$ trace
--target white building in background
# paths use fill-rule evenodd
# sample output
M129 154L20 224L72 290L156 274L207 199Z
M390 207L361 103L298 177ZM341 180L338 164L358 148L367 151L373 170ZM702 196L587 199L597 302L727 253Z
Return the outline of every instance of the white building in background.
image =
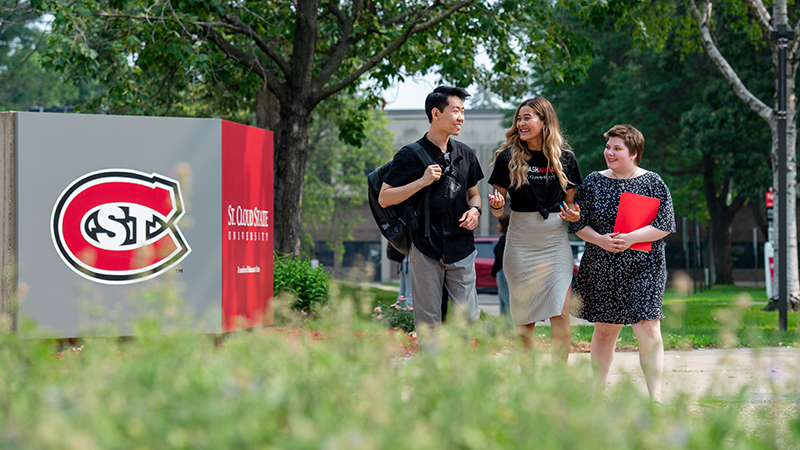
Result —
M489 166L493 160L495 152L504 140L505 128L501 125L505 114L500 110L467 109L465 117L465 121L460 134L455 139L468 145L474 150L484 174L484 179L479 182L480 191L484 199L490 188L487 182L489 175ZM353 240L345 243L345 251L344 266L352 266L354 259L372 261L380 265L376 279L385 280L396 277L385 254L386 242L379 233L367 204L357 208L352 213L361 215L364 220L357 224L353 232ZM387 126L394 134L394 146L398 150L407 144L418 140L429 128L429 122L424 110L388 110L384 112L389 120ZM326 268L332 266L332 254L325 245L326 237L324 230L314 230L312 235L317 245L318 259ZM475 231L476 235L489 235L496 234L496 220L485 207L478 226Z

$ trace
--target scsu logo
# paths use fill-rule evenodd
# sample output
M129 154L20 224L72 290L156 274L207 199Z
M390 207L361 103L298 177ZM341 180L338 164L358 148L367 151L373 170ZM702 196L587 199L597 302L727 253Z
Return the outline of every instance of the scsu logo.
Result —
M51 234L55 247L63 261L75 272L90 280L107 284L125 284L146 280L157 276L182 261L191 251L177 224L184 213L183 202L178 182L160 174L149 174L127 169L111 169L89 173L74 181L62 192L53 209Z

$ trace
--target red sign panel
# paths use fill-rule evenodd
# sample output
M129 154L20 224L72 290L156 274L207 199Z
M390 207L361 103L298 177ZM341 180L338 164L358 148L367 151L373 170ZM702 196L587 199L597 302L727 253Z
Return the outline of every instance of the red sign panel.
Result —
M773 208L774 206L774 192L772 187L770 187L766 193L765 197L766 207L767 208Z
M222 121L222 308L223 332L272 323L273 269L273 132L230 122Z
M770 282L773 283L775 278L774 275L774 257L772 256L771 255L768 259Z

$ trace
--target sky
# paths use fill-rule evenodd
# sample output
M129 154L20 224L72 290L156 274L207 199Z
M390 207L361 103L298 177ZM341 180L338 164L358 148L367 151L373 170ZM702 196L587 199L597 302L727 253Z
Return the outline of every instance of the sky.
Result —
M427 75L415 77L407 77L404 82L395 84L390 88L383 91L383 97L386 102L384 109L416 109L421 110L425 109L425 98L439 85L438 81L439 77L436 73ZM478 90L477 85L473 84L466 87L468 92L475 94ZM463 105L468 109L473 108L470 97ZM516 106L505 102L501 107L512 108ZM499 102L499 98L495 98L495 102Z
M398 83L391 88L384 91L383 97L387 103L384 109L390 110L409 109L414 109L423 110L426 96L436 88L439 84L438 80L439 76L434 72L424 76L409 77L408 75L403 83ZM477 64L488 67L491 62L484 51L479 51L476 56L475 60ZM467 87L467 90L473 94L479 90L474 84ZM470 99L466 100L465 105L466 109L471 107ZM514 105L505 104L505 107L513 108Z
M436 88L437 84L435 74L422 77L407 77L405 82L397 84L390 88L384 91L383 97L387 103L384 109L390 110L407 109L416 109L423 110L426 96Z
M425 99L429 93L433 91L439 84L437 75L429 75L422 77L407 77L403 83L396 84L383 92L383 97L387 102L384 109L389 110L401 110L406 109L419 110L423 110ZM467 90L473 94L478 91L477 86L473 84L467 87ZM472 108L471 99L468 98L465 103L465 107L468 109ZM514 105L504 104L503 106L507 108L514 108Z

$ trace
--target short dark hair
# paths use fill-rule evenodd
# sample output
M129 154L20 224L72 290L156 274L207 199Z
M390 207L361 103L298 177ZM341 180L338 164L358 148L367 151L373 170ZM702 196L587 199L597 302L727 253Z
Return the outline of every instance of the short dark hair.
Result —
M447 86L440 86L427 96L425 104L425 109L429 122L432 123L432 110L435 106L441 113L449 105L448 96L454 96L458 97L463 101L471 95L463 88Z
M640 163L642 156L644 144L644 138L641 132L629 124L620 124L614 126L605 133L604 134L605 139L607 140L612 137L616 137L622 139L625 144L628 148L630 153L635 154L634 163L638 166Z

